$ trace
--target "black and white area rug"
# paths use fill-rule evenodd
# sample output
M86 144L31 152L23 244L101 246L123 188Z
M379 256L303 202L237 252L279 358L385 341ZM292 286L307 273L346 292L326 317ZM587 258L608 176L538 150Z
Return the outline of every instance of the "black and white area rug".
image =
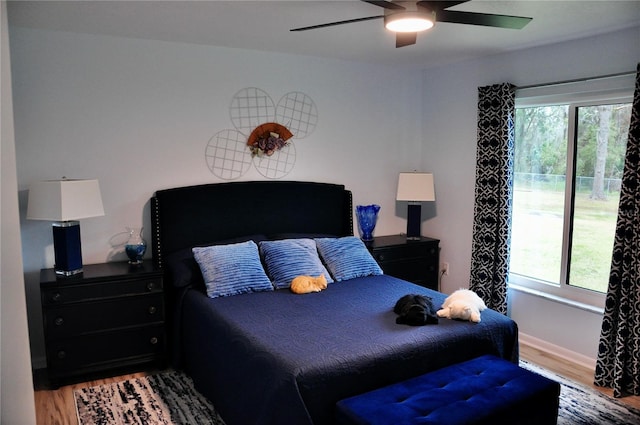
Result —
M194 389L191 380L182 373L170 371L146 377L128 380L112 384L79 389L74 392L79 425L225 425L211 403ZM640 425L640 411L629 407L618 401L599 392L529 363L521 361L521 366L561 383L561 392L558 425Z
M520 360L520 366L556 381L561 384L560 404L557 425L636 425L640 424L640 410L634 409L611 397L600 392L530 363Z
M211 403L194 389L191 379L179 372L171 371L120 382L75 390L74 395L79 425L225 425Z

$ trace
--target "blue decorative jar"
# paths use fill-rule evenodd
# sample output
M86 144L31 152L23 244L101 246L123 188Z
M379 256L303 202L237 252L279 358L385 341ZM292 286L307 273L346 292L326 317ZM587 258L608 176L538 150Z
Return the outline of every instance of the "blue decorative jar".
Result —
M129 259L129 264L137 265L142 263L142 259L146 251L147 247L146 241L142 237L142 232L143 228L132 228L126 227L129 234L129 238L125 246L125 250L126 254Z
M369 241L373 240L373 232L375 228L380 207L379 205L373 204L371 205L360 205L356 206L356 216L358 223L358 229L360 234L360 238L364 241Z

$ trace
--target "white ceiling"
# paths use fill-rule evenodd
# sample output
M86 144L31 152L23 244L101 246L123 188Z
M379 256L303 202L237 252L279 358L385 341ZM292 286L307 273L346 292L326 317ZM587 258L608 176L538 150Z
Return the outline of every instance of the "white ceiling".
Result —
M267 0L247 1L180 0L176 1L43 1L16 0L8 2L9 25L179 42L334 58L398 66L432 67L462 60L610 32L631 27L638 27L640 44L640 0L624 1L545 1L523 0L508 1L476 0L450 8L457 10L533 17L533 21L521 30L500 29L459 24L439 23L431 30L420 34L416 45L396 49L394 35L384 29L382 19L301 32L289 32L291 28L383 14L381 8L364 2L351 0L325 1L306 0L272 1Z

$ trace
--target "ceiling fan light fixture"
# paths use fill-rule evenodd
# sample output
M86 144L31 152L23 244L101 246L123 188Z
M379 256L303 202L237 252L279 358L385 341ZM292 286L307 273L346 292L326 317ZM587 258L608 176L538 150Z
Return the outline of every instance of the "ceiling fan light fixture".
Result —
M417 32L424 31L433 27L435 22L435 13L428 11L407 11L385 15L384 20L385 28L394 32Z

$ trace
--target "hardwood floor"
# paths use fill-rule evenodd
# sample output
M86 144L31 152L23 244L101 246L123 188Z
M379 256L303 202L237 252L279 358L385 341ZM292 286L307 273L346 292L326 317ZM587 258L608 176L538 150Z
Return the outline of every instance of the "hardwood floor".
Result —
M36 416L38 425L78 425L73 394L74 389L110 383L147 375L144 371L136 374L123 375L116 377L86 382L62 387L56 390L35 390ZM593 378L593 372L586 368L574 364L522 343L520 349L521 358L530 362L551 370L568 378L598 390L610 396L613 394L611 390L597 387L592 384ZM620 398L621 401L640 410L640 396Z
M561 358L554 356L530 346L520 343L520 358L542 367L553 371L558 374L601 392L611 397L613 396L612 390L607 388L598 387L593 384L594 371ZM628 396L617 400L640 410L640 396Z

